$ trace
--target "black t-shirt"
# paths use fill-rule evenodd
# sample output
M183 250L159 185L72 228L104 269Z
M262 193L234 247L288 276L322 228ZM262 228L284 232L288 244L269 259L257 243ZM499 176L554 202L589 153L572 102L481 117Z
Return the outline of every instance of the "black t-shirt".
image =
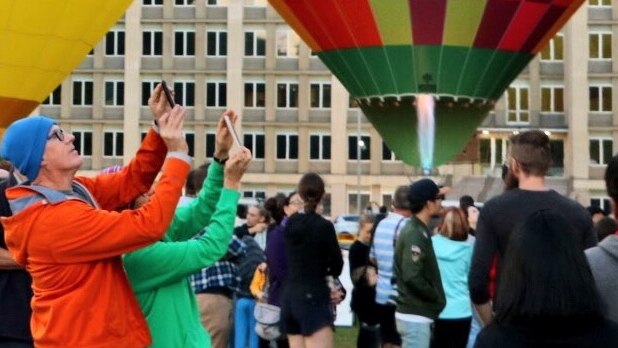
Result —
M352 291L351 307L354 312L358 315L361 322L373 325L378 324L378 310L375 302L376 290L375 286L369 286L365 277L362 277L354 282L354 287ZM363 243L358 240L351 245L348 256L350 267L351 278L354 279L353 275L356 269L364 269L368 265L370 249L369 245Z
M490 299L488 288L488 275L495 254L498 258L497 284L499 284L500 273L509 239L513 231L531 214L540 210L550 209L562 215L571 225L582 250L589 248L597 244L597 239L590 216L586 209L577 202L561 195L555 191L534 191L516 189L506 192L488 201L483 207L478 220L475 237L476 237L469 278L470 295L473 302L478 304L485 303Z
M8 338L28 341L32 341L32 337L30 331L30 319L31 313L30 302L33 295L31 287L31 277L25 270L0 270L0 338ZM12 216L11 211L5 195L6 188L16 184L13 180L4 179L0 183L0 216ZM7 250L4 237L4 229L2 224L0 224L0 247Z

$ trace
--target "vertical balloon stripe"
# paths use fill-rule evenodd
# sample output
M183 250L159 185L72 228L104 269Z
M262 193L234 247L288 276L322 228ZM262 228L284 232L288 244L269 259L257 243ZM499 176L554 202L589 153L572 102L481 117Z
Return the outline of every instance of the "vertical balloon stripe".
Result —
M474 47L483 48L496 48L508 27L515 13L520 1L488 0L485 9L482 20L477 33L474 43Z
M382 41L384 45L409 45L412 41L412 31L410 19L410 10L407 1L395 0L370 0L373 11L375 21L379 29Z
M315 38L322 50L328 50L338 48L346 48L362 46L376 46L381 45L381 41L377 29L373 20L373 14L366 0L346 0L344 5L329 1L288 1L287 3L291 11L296 15L300 22L311 28ZM341 11L339 6L344 6L350 8L355 8L355 11Z
M447 5L443 44L448 45L471 47L473 43L485 9L487 0L463 1L454 1L450 0Z
M445 17L446 13L446 0L410 0L410 10L412 21L413 44L418 45L438 45L442 43Z
M526 52L531 52L538 43L551 28L556 21L560 18L567 8L562 6L551 5L549 9L545 13L543 17L536 25L532 32L529 36L526 41L522 46L520 50Z
M512 19L506 32L498 46L499 49L511 51L519 51L525 43L539 21L545 14L549 8L549 4L529 1L525 1L521 3Z
M292 10L288 7L287 3L283 0L270 0L269 2L273 7L280 15L281 17L285 18L288 24L304 41L313 51L318 52L322 51L323 49L315 38L315 30L313 30L311 22L301 22ZM312 30L307 30L307 27L311 28Z
M544 36L536 45L536 46L530 51L535 54L539 52L544 48L546 44L564 25L579 8L584 1L585 0L555 0L554 3L561 6L568 6L566 10L558 20L553 25L550 30L547 31Z

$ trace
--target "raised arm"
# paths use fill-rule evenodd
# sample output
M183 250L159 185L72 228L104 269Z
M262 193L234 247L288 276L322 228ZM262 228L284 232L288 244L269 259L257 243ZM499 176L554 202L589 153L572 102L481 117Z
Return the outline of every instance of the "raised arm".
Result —
M214 157L219 161L213 161L209 166L207 175L200 190L196 199L184 206L178 207L173 221L167 234L168 238L174 241L186 240L192 237L208 225L220 195L223 184L223 167L221 163L228 159L230 150L233 144L233 139L225 124L224 117L226 115L230 117L234 124L237 119L237 115L232 111L227 111L221 115L217 126L215 152Z

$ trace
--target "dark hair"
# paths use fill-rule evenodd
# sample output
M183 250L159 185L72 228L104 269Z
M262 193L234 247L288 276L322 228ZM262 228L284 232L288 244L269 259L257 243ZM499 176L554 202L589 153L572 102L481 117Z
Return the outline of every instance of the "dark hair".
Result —
M319 203L323 197L325 193L325 185L323 180L318 173L310 172L304 175L299 182L298 187L298 192L301 197L305 203L304 207L306 212L315 212Z
M603 239L612 234L618 230L618 224L613 218L609 217L604 217L594 225L594 229L597 235L599 241L603 240Z
M467 217L467 208L474 205L474 199L469 195L464 195L459 198L459 207L464 213Z
M410 209L410 203L408 199L409 188L409 184L404 186L400 186L398 187L393 195L392 200L392 204L395 209L399 209L408 210Z
M285 216L284 208L287 201L289 204L289 198L282 194L276 194L278 195L268 198L264 203L264 207L270 214L270 215L277 225L282 221Z
M384 205L383 205L379 207L379 213L384 214L386 214L388 211L387 207Z
M206 163L190 171L187 177L185 185L185 194L188 196L196 196L200 190L203 184L203 182L207 176L208 164Z
M237 204L237 212L236 214L238 218L242 219L246 219L246 216L248 211L248 207L244 204Z
M601 302L586 258L575 238L573 228L559 213L549 210L541 210L532 214L512 233L506 253L504 267L501 272L504 276L499 287L496 302L496 322L502 324L530 320L534 321L572 319L587 321L597 320L602 317Z
M539 130L531 130L514 135L510 138L511 146L510 154L512 158L516 160L524 172L531 175L540 176L546 175L551 163L551 153L549 137L543 132Z
M605 180L606 188L608 195L615 201L613 202L618 204L618 155L614 155L611 159L608 164L606 169L604 178Z
M415 202L410 204L410 209L413 214L416 214L423 210L428 201L424 201L420 202Z

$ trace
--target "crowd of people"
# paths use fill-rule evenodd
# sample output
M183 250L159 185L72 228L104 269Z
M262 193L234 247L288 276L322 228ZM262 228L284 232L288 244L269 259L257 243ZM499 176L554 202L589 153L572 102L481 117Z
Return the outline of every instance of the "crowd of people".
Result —
M249 206L239 220L240 185L253 155L244 147L233 149L233 139L224 117L235 123L238 115L228 110L216 124L216 142L213 162L193 169L182 130L186 110L181 106L170 107L160 86L155 87L148 102L155 120L134 159L125 166L106 169L94 177L75 176L83 161L73 145L74 137L49 117L33 116L18 120L6 130L0 148L4 169L0 171L2 234L0 242L0 347L274 347L334 347L335 306L347 295L338 280L345 265L333 224L321 214L321 202L327 190L324 180L316 173L303 174L294 193L267 198L263 205ZM477 208L471 196L460 197L460 207L441 207L448 190L426 177L395 189L390 210L361 215L357 240L350 246L351 307L358 319L357 347L618 347L618 275L618 234L615 220L605 212L586 208L546 187L545 177L550 165L549 137L536 130L512 136L503 193ZM607 166L605 181L614 207L618 207L618 155Z

